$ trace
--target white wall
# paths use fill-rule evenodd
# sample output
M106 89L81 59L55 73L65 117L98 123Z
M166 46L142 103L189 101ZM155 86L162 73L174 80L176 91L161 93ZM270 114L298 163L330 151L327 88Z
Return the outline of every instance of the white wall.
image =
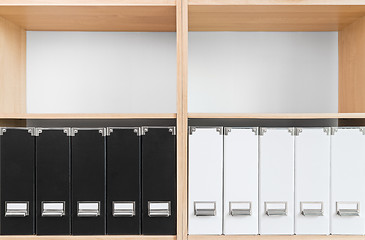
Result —
M27 113L171 113L176 112L176 33L137 33L115 32L27 32Z
M189 112L208 112L275 113L295 113L338 112L338 32L189 32L189 77L188 81L189 89Z

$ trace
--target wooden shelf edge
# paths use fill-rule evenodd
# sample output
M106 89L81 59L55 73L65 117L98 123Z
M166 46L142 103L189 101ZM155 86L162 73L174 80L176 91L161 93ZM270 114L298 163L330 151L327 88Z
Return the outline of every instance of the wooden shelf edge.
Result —
M70 240L68 239L77 240L107 240L111 239L120 240L171 240L176 240L176 236L167 235L165 236L151 236L125 235L127 236L119 235L112 235L90 236L39 236L30 235L26 236L0 236L0 240L35 240L39 239L56 240Z
M176 0L0 0L0 6L176 6Z
M344 235L266 235L259 235L255 236L249 235L245 236L241 235L229 235L231 236L226 235L222 236L206 235L189 235L187 240L251 240L255 239L260 240L314 240L312 239L319 240L345 240L349 239L358 240L364 240L365 238L364 236Z
M189 113L187 118L231 118L254 119L335 119L358 118L365 118L365 113L276 113L272 113L274 114L269 113L265 114L255 113Z
M176 118L176 113L128 113L122 114L117 113L107 114L101 113L103 114L83 114L78 114L0 114L0 119L172 119Z
M260 1L254 0L189 0L189 5L245 5L260 5L264 6L275 5L300 6L307 6L330 5L365 5L364 0L308 0L304 1L300 0L275 0L277 1L269 0L258 0Z

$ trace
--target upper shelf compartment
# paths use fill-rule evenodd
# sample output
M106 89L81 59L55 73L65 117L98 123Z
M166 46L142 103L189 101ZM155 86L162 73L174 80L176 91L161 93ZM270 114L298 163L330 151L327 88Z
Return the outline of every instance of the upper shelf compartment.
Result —
M175 0L74 0L47 0L2 0L0 3L0 16L5 18L26 30L35 31L121 31L156 32L172 32L176 31L176 5Z
M365 15L365 2L362 0L279 0L275 1L269 0L189 0L189 30L192 31L338 31Z

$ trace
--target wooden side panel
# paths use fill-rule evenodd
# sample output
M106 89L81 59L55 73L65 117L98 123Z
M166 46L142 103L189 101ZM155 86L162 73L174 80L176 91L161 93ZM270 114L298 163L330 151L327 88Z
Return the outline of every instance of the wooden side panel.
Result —
M339 113L365 113L365 43L365 17L362 18L346 27L341 31L339 31Z
M25 30L1 17L0 18L0 113L26 113L26 99L25 64L25 51L26 37Z
M177 43L177 195L177 240L187 240L187 207L187 192L188 194L187 185L187 134L188 124L187 91L187 77L188 55L188 0L176 0L176 21Z

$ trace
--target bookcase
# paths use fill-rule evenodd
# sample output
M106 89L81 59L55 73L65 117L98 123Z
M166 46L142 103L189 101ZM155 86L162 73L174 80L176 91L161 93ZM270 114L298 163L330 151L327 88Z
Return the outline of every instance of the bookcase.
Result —
M0 236L1 239L127 239L176 239L180 240L254 239L364 239L364 236L189 236L187 229L187 162L187 141L189 120L209 119L213 120L231 119L270 120L292 120L329 119L338 120L341 125L352 124L361 125L365 116L365 0L359 0L246 0L69 0L0 0L0 125L5 126L27 126L32 120L113 120L117 119L130 120L175 119L177 126L177 177L178 197L177 236L59 236L55 237L23 236ZM27 46L26 31L120 32L176 32L176 78L169 81L176 81L176 112L116 112L112 113L90 112L28 113L27 108L27 99L26 58ZM194 105L188 100L189 94L189 32L203 32L273 32L338 32L338 94L334 104L339 109L334 112L259 112L231 112L189 111L188 103ZM209 88L209 76L201 83ZM203 87L194 94L205 94ZM230 88L240 88L242 84L238 84ZM218 102L223 95L218 95ZM145 69L142 64L139 69Z

